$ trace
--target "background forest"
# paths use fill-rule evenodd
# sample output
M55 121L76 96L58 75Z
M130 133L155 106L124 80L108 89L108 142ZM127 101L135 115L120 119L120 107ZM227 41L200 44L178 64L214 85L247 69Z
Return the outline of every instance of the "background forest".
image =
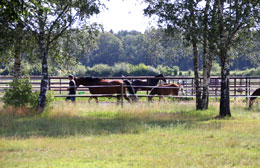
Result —
M51 50L51 57L56 60L50 62L50 75L66 75L70 73L77 75L110 76L133 75L154 75L160 73L167 75L178 76L189 76L193 75L193 57L191 48L185 46L185 41L183 41L180 33L173 36L167 36L163 30L159 29L149 29L143 33L135 31L121 31L115 34L113 31L107 32L97 31L91 34L86 31L74 30L67 33L57 40L56 48ZM260 75L259 63L260 57L260 32L254 32L249 36L245 37L236 48L232 48L231 75ZM34 44L30 44L31 50L25 50L22 55L23 59L22 68L23 73L34 75L41 75L41 65L37 58L38 49ZM12 75L13 61L7 61L3 61L0 68L0 75ZM219 61L216 58L212 71L212 75L219 75L220 71ZM2 58L10 58L12 53L12 49L7 52L1 52ZM200 57L202 57L202 50L200 50ZM28 45L26 42L24 45Z

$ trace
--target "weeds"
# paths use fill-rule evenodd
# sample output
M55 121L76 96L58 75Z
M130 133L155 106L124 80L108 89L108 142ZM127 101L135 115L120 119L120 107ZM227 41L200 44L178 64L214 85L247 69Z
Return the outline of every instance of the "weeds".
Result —
M65 167L259 167L260 145L260 124L259 120L260 114L258 108L256 107L249 111L245 108L245 104L237 103L232 103L232 118L228 119L217 120L213 119L218 113L218 103L211 102L210 110L204 111L195 111L194 102L164 103L146 104L148 103L127 104L122 108L111 103L95 104L90 104L82 102L75 104L67 104L60 102L56 102L50 110L46 111L39 116L27 117L20 117L9 115L1 115L0 120L0 165L7 168L12 167L56 167L54 168ZM6 110L2 108L1 111Z

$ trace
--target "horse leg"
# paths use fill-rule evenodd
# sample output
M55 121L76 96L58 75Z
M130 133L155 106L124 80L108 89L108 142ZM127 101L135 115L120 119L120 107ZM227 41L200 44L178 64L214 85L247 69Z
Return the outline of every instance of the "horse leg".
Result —
M121 97L121 95L117 94L116 98L117 96L117 105L121 104L120 103Z
M159 101L160 103L162 99L163 101L163 96L159 96Z
M124 95L124 97L130 104L130 100L127 95Z
M181 99L180 98L179 96L178 98L179 94L178 93L172 96L178 96L174 98L179 102L180 102Z
M123 95L124 93L123 97L130 103L130 99L128 97L126 93L126 88L124 88Z
M89 97L88 102L89 103L92 101L90 100L94 97Z
M94 98L96 101L96 103L100 103L98 101L98 97L96 95Z
M161 102L161 100L165 100L162 98L164 97L160 95L159 98L159 102Z
M152 98L153 100L153 95L148 95L148 102L152 102L153 101Z

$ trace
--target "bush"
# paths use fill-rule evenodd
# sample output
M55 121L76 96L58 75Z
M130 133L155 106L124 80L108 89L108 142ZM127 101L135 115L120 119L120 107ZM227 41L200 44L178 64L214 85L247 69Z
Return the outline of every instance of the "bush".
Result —
M96 64L98 65L94 65L92 68L88 68L86 74L86 75L93 76L102 76L107 77L112 75L112 68L109 66L105 64Z
M36 92L32 92L31 98L30 105L33 109L37 109L36 108L38 104L38 100L40 92L38 91L34 91ZM45 108L49 108L51 103L54 101L54 91L47 91L46 98L46 103L45 101L46 105Z
M77 65L77 67L75 69L73 74L76 76L84 76L87 70L85 66L83 65Z
M213 62L212 66L211 75L214 76L220 76L221 74L221 67L220 66L217 62Z
M131 64L122 62L123 63L117 63L113 66L112 70L113 72L113 76L123 76L121 75L127 76L129 75L132 68L132 65Z
M10 88L6 90L5 90L4 94L3 99L4 104L8 106L13 106L18 107L31 105L31 101L33 96L32 90L32 86L29 81L29 79L18 79L20 80L15 80L9 84Z
M38 102L39 92L33 92L32 90L32 86L30 83L29 79L25 78L26 79L17 79L12 82L9 84L10 88L5 90L4 92L3 101L6 108L8 107L8 109L13 109L13 111L23 111L24 113L27 112L32 112L32 109L36 109ZM47 92L46 102L46 106L47 108L54 99L53 92ZM11 112L9 113L13 113L12 111L8 110L6 110Z
M151 66L147 66L144 64L140 64L138 65L133 67L133 69L131 73L131 75L136 76L154 76L160 74L160 72L158 70Z
M171 75L177 76L179 72L179 67L177 66L173 66L172 70L173 68L173 74Z

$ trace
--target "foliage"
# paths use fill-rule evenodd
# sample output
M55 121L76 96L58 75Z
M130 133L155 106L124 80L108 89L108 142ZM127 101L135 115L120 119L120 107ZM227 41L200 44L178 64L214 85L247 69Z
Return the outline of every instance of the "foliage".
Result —
M54 96L54 92L52 91L47 91L46 96L46 109L49 110L47 109L51 107L51 103L53 103L55 99ZM39 94L41 93L38 91L36 91L32 93L31 103L30 101L30 103L32 108L35 109L37 108Z
M221 67L220 66L217 62L213 62L211 73L211 75L216 76L220 76L221 71Z
M48 75L48 62L50 59L49 54L52 48L56 48L59 43L57 43L58 38L59 38L67 32L72 29L73 24L77 23L77 28L83 30L87 29L89 24L87 20L91 16L100 12L100 8L101 4L99 0L89 1L76 0L74 1L55 1L44 0L40 1L25 1L24 3L29 13L28 17L23 17L23 24L26 29L30 30L36 39L39 45L39 50L42 67L42 72L41 87L38 101L38 105L37 109L42 112L46 106L46 98ZM66 60L65 57L61 60Z
M130 75L133 68L133 64L132 66L131 64L122 62L123 63L116 63L112 68L113 76L119 76L123 75L126 76Z
M109 66L105 64L98 64L92 67L93 68L88 68L86 74L86 75L93 76L110 76L112 73L112 68Z
M10 88L5 90L3 98L4 105L7 107L7 106L31 108L32 109L36 109L36 108L38 101L39 91L32 91L32 86L28 78L25 78L21 79L13 79L15 80L10 83L9 82ZM46 107L48 107L54 100L53 92L49 92L51 91L47 92L46 103Z
M160 72L153 67L152 66L148 66L144 64L140 64L138 65L133 67L133 69L131 73L134 76L146 76L144 75L151 76L158 75Z
M184 42L180 33L178 31L173 37L167 36L163 30L159 29L153 29L143 32L145 33L126 31L121 31L117 33L108 32L102 33L97 37L97 41L96 46L91 49L86 49L88 52L80 56L82 58L78 60L84 65L87 66L93 66L97 64L107 64L111 66L117 63L124 62L136 65L143 63L146 65L151 65L155 67L159 65L167 66L171 67L178 66L180 70L185 71L193 69L193 60L191 55L192 51L189 47L185 47ZM255 33L253 38L244 39L245 44L242 45L244 50L234 48L232 51L234 54L231 66L231 70L238 69L243 69L243 67L251 68L253 67L257 67L259 63L257 48L260 44L258 40L260 36L259 34ZM200 54L202 57L202 49L200 49ZM172 75L176 75L176 71L175 73Z
M32 86L30 83L29 79L24 78L26 79L16 79L8 85L10 85L10 88L4 91L3 101L6 106L13 106L17 107L26 106L30 106L34 103L32 102L34 95L33 97Z

